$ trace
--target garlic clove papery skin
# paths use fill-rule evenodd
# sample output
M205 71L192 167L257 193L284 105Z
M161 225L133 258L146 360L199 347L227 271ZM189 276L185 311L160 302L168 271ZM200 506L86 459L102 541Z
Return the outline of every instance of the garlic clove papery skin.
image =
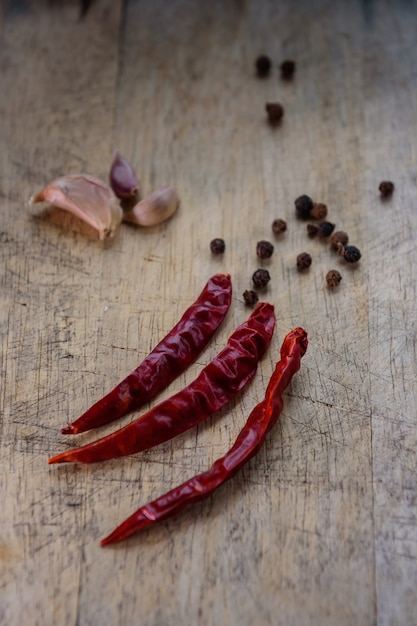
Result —
M124 199L136 198L139 195L140 187L136 174L131 164L116 150L109 176L110 185L114 192L119 198Z
M100 179L84 174L77 174L60 177L54 180L30 199L30 203L46 202L70 212L97 230L101 239L112 237L122 221L123 213L118 200L112 189Z
M155 190L150 194L144 198L129 211L124 214L123 220L142 226L151 226L156 225L166 220L174 214L178 207L179 203L179 198L175 188L169 186L165 186Z

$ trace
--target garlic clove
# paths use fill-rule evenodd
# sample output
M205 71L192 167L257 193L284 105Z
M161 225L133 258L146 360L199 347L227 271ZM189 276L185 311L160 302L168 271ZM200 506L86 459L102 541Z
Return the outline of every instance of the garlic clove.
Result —
M179 203L179 198L175 188L168 186L164 186L155 190L149 195L144 198L139 202L129 211L124 214L123 220L142 226L150 226L158 224L166 220L174 214L178 207Z
M101 239L113 236L121 222L123 213L118 200L110 187L100 179L84 174L77 174L60 177L54 180L30 199L30 203L46 202L70 212L97 230Z
M135 198L138 196L140 187L136 174L131 164L117 151L116 151L110 171L109 176L110 185L117 196L122 199Z

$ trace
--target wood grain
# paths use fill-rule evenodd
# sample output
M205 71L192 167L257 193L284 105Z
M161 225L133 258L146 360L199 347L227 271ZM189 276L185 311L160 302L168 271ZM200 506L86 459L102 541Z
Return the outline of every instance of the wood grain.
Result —
M414 589L417 576L416 385L415 255L417 163L416 3L247 1L196 3L189 0L117 2L95 0L81 17L79 1L5 3L1 14L0 177L0 327L1 331L0 470L3 504L0 514L0 624L232 625L384 625L417 624ZM259 265L268 268L272 278L264 297L277 307L277 335L255 378L232 404L198 428L143 454L91 466L47 467L48 456L112 430L115 425L73 438L60 436L60 427L79 415L138 364L173 325L215 271L233 274L234 300L225 323L199 359L158 400L180 389L222 348L233 329L249 315L241 296ZM308 329L310 344L302 368L285 395L284 415L257 457L213 498L113 548L100 549L98 541L139 506L205 468L228 449L252 407L261 399L285 333L297 324ZM93 230L58 208L27 207L28 197L57 175L83 171L106 179L113 151L117 148L136 165L144 194L165 183L177 186L182 206L171 221L145 230L122 224L113 240L101 242ZM328 205L330 218L364 254L356 268L343 264L326 243L306 237L305 224L295 218L293 200L303 192ZM269 127L263 107L267 101L281 101L286 110L282 125ZM274 64L270 78L261 80L254 75L254 60L259 53L269 53ZM297 61L296 77L290 82L281 81L277 65L287 57ZM254 247L260 239L272 240L276 249L270 261L257 260ZM330 292L323 277L334 266L344 275L339 289ZM295 256L304 249L313 255L312 267L303 274L295 268ZM382 202L377 189L382 179L392 179L397 187L392 198ZM209 241L218 235L227 241L223 257L210 256ZM274 239L270 223L279 216L287 220L288 233Z

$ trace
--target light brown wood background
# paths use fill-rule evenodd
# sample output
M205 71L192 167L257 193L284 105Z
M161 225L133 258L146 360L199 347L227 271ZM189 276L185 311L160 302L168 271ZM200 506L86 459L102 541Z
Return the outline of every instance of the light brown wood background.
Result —
M390 625L417 624L416 333L417 117L417 2L211 0L95 1L82 20L78 1L8 1L2 3L0 69L0 202L1 402L0 623L10 625L138 625ZM233 304L224 325L197 362L158 399L180 389L223 347L230 332L249 315L241 297L259 263L254 248L258 239L272 239L276 251L267 266L272 278L265 297L277 307L277 332L255 378L232 404L202 426L146 453L93 466L47 466L48 457L74 444L59 431L132 370L172 326L215 271L232 273L234 288ZM308 329L310 345L301 370L286 393L283 416L257 457L213 498L113 548L100 549L98 541L138 507L200 471L227 450L254 405L261 399L285 333L298 324ZM106 178L115 147L135 164L145 193L162 183L176 185L183 203L172 221L145 231L123 224L113 241L100 242L92 229L61 210L27 205L28 197L57 175L84 172ZM295 219L293 200L304 192L329 206L329 217L364 253L358 268L344 267L326 245L306 237L304 224ZM264 104L277 99L286 107L283 125L272 130L265 121ZM254 76L253 62L261 51L270 55L275 65L270 79L261 81ZM297 62L296 78L291 84L280 81L277 65L288 56ZM336 293L325 288L324 275L332 267L340 268L344 279ZM296 272L295 256L304 249L312 253L314 263L306 274ZM223 258L212 258L208 242L217 235L225 238L227 250ZM378 182L388 178L397 184L392 200L381 202ZM275 241L270 226L276 216L288 220L288 233ZM91 441L99 432L78 436L77 443Z

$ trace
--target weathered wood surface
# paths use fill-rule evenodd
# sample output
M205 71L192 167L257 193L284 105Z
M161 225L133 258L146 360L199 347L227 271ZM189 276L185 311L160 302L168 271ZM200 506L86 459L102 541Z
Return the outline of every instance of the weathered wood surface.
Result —
M96 0L81 20L78 2L3 2L1 21L0 166L1 407L0 620L1 624L246 625L417 624L416 335L414 262L417 219L417 6L415 2L221 2ZM267 266L273 279L265 297L277 306L277 335L256 377L230 406L197 429L148 452L95 466L47 466L47 457L74 444L59 431L129 372L169 329L215 271L228 271L233 275L234 300L226 322L196 363L160 397L182 388L222 347L232 329L249 315L241 297L259 263L254 253L257 240L274 239L269 225L276 216L287 219L288 229ZM256 458L212 499L114 548L100 549L98 541L139 506L206 467L229 447L252 407L261 399L284 335L293 325L304 325L311 341L301 370L286 393L283 417ZM30 194L57 175L82 171L106 178L115 147L136 164L145 194L159 184L175 184L183 201L177 215L166 224L144 231L123 224L113 241L100 242L93 230L62 211L26 206ZM323 279L327 270L340 264L327 245L306 237L305 226L294 218L293 199L304 192L329 205L329 217L364 253L358 268L340 266L344 278L337 292L329 292ZM283 125L272 130L265 121L264 103L280 100L286 109ZM262 81L254 77L253 60L262 51L275 61L271 78ZM289 56L298 62L295 81L283 83L276 65ZM295 256L304 249L313 254L313 266L303 275L295 270ZM378 193L379 181L388 178L397 184L393 199L382 203ZM212 258L207 245L215 235L227 240L224 258ZM94 439L96 432L79 436L76 443Z

